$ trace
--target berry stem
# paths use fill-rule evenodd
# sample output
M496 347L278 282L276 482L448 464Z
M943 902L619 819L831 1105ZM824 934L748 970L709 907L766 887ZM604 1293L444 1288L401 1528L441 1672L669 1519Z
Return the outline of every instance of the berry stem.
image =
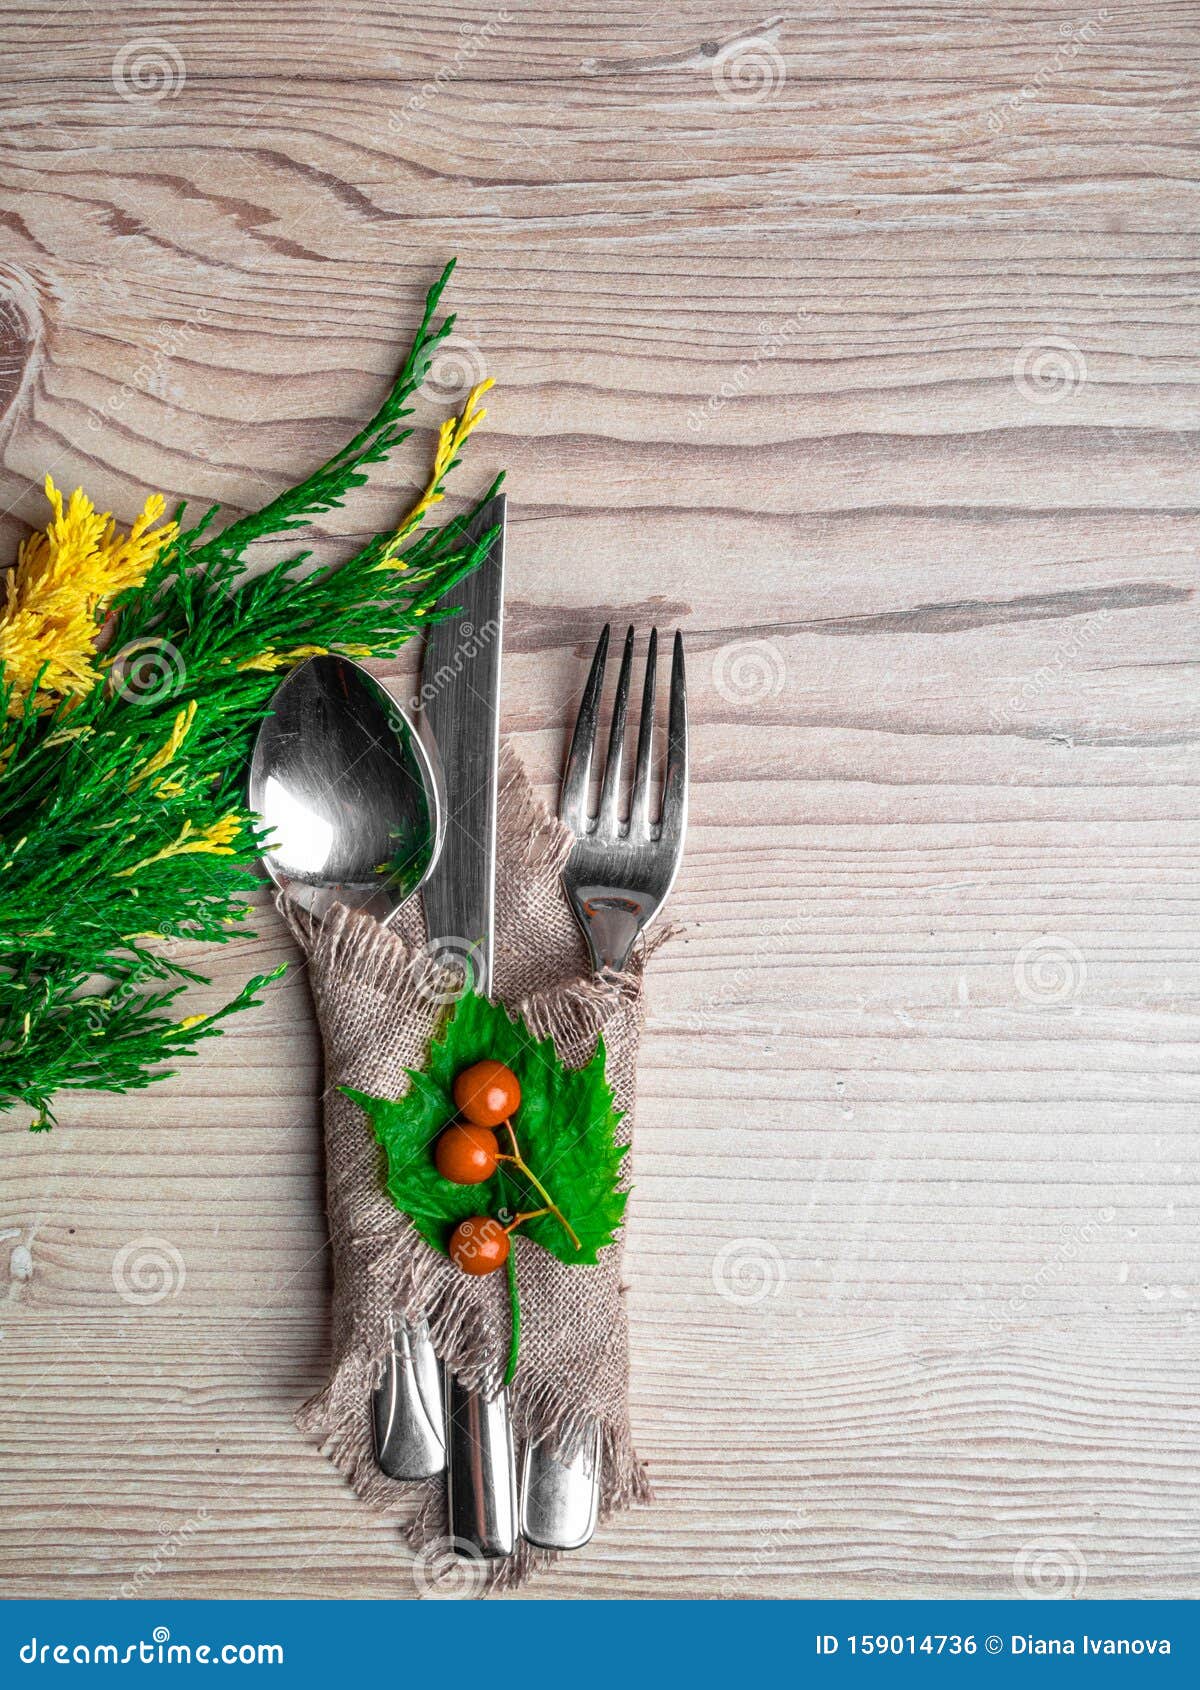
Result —
M504 1230L509 1234L526 1221L551 1213L550 1208L543 1208L535 1211L520 1213L514 1219Z
M510 1347L503 1383L506 1387L511 1383L516 1372L518 1363L521 1319L515 1258L515 1252L509 1254L506 1264L508 1288L510 1303L511 1330Z
M580 1239L562 1211L555 1203L550 1193L524 1161L521 1155L518 1142L511 1120L506 1120L504 1124L509 1133L513 1148L513 1156L501 1156L498 1160L510 1162L518 1168L545 1201L548 1209L538 1213L549 1212L556 1217L569 1236L576 1250L582 1250Z

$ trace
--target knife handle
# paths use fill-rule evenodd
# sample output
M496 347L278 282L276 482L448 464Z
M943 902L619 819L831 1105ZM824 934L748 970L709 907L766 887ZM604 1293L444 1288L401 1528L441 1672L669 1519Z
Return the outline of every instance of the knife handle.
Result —
M392 1479L411 1481L435 1476L446 1469L446 1449L440 1366L436 1359L424 1320L412 1326L404 1325L396 1332L382 1381L373 1394L373 1415L377 1464Z
M448 1478L447 1497L450 1538L462 1544L466 1554L492 1559L508 1556L515 1546L517 1501L512 1435L506 1391L501 1390L490 1402L476 1391L468 1391L446 1368L445 1393L447 1412Z
M520 1524L523 1537L538 1548L569 1550L584 1547L595 1531L599 1509L601 1466L600 1424L593 1419L568 1452L553 1436L526 1445L521 1481Z

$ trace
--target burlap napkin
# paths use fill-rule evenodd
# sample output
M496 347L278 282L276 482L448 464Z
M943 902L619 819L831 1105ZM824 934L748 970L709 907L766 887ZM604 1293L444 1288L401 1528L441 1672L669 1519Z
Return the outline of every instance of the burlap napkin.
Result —
M494 1393L508 1357L510 1318L504 1274L479 1279L464 1274L426 1244L392 1205L384 1186L385 1158L361 1109L337 1089L345 1084L374 1095L401 1096L408 1085L405 1069L421 1067L450 982L429 954L418 898L386 928L368 916L339 907L319 925L287 904L285 914L309 958L312 989L324 1041L327 1208L334 1266L333 1354L330 1381L296 1416L300 1428L320 1434L323 1450L369 1505L400 1514L404 1534L430 1565L447 1538L443 1482L407 1485L387 1478L375 1464L370 1400L398 1318L427 1317L435 1349L467 1383ZM500 764L494 994L541 1036L550 1034L569 1066L588 1061L601 1031L625 1141L632 1129L644 954L614 983L591 973L585 946L561 889L560 873L571 843L567 830L535 801L516 752L504 746ZM509 1396L518 1441L552 1432L569 1439L592 1417L603 1426L602 1518L650 1494L644 1469L633 1448L629 1421L627 1332L619 1236L594 1267L566 1267L526 1238L515 1238L522 1310L520 1366ZM515 1587L554 1555L522 1543L512 1558L486 1565L486 1581L496 1588Z

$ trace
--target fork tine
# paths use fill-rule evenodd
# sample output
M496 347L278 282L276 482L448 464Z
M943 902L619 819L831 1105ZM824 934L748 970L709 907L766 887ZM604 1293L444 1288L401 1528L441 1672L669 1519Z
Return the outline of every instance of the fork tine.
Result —
M568 755L560 796L559 816L576 835L586 831L589 818L588 808L590 779L601 693L611 626L606 624L599 639L577 718Z
M652 752L656 690L657 632L655 627L650 634L646 664L636 757L635 777L631 801L629 833L631 840L648 835L649 807L650 767Z
M602 836L613 837L619 832L619 803L625 729L634 640L634 629L631 624L627 630L614 702L606 763L603 780L597 830Z
M682 634L676 631L674 640L668 727L668 752L664 785L660 836L664 843L680 847L686 821L688 790L688 730L685 673Z

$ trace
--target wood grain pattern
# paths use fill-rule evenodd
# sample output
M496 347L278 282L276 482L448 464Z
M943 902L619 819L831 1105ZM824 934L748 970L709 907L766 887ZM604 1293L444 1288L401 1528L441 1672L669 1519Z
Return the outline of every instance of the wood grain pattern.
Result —
M549 798L596 626L605 615L686 628L694 715L693 828L671 911L684 930L654 963L630 1238L635 1424L660 1496L533 1587L533 1596L1194 1595L1200 1590L1197 1229L1200 1024L1197 654L1196 9L1181 3L803 7L780 21L753 5L438 4L407 17L389 7L265 0L180 10L68 4L0 7L2 141L3 555L41 514L44 469L128 514L147 486L240 508L264 499L344 436L380 391L422 288L456 250L457 359L442 388L484 369L499 380L467 479L511 469L506 727ZM159 1595L415 1595L395 1527L367 1515L290 1421L325 1365L328 1287L318 1134L320 1062L301 969L185 1072L142 1098L79 1097L48 1140L8 1117L0 1167L5 1591ZM199 1005L293 951L265 905L257 939L231 943ZM399 506L417 457L315 537L328 556ZM153 1239L168 1295L139 1305L118 1295L138 1241Z

